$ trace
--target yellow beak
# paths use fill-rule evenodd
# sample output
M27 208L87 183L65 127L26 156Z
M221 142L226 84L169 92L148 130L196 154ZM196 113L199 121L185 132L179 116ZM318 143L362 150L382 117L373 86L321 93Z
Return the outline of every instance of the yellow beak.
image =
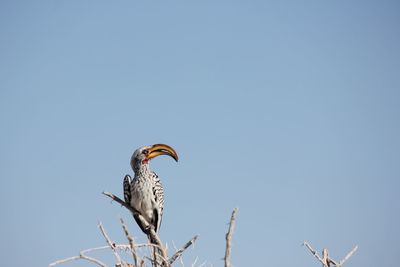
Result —
M147 157L149 160L160 155L167 155L175 159L175 161L178 161L178 156L175 150L171 147L165 144L155 144L150 147L148 156Z

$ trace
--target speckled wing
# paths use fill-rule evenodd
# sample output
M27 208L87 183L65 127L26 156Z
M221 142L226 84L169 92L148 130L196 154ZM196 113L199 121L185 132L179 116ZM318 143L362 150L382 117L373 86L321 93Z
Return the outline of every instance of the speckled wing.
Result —
M126 175L124 178L123 184L124 198L126 203L130 206L132 206L131 202L132 198L131 191L132 193L132 179L130 175ZM139 220L138 215L137 213L133 213L133 216L138 225L142 231L146 234L147 234L147 231L145 225L142 225L141 221Z
M124 178L123 182L123 186L124 198L125 202L129 205L131 205L131 183L132 179L130 175L126 175Z
M155 201L158 205L158 209L154 211L155 215L155 219L154 217L152 223L155 228L156 232L159 230L162 221L164 202L164 192L162 184L160 179L156 173L152 172L151 176L153 187L153 193Z

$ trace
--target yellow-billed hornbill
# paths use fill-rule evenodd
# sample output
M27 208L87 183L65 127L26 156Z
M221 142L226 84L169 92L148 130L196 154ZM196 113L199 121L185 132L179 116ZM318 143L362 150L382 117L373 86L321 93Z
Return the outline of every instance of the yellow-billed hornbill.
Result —
M178 161L178 156L175 150L170 146L163 144L155 144L155 145L138 148L132 155L130 163L135 175L133 179L128 175L125 176L123 183L124 194L125 202L130 205L145 219L147 223L153 227L156 232L159 230L163 214L164 198L164 191L160 179L157 174L150 170L149 165L150 160L160 155L167 155ZM136 213L132 213L137 223L143 232L148 235L148 230L144 224L143 226ZM153 243L155 241L149 240Z

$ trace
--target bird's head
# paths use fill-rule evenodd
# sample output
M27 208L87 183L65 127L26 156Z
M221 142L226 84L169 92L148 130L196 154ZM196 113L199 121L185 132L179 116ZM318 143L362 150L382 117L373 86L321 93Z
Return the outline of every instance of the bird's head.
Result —
M167 155L171 157L176 161L178 161L178 156L175 150L171 147L165 144L154 144L156 145L146 146L136 149L131 158L131 166L134 171L139 169L142 165L147 165L151 159L156 157L160 155Z

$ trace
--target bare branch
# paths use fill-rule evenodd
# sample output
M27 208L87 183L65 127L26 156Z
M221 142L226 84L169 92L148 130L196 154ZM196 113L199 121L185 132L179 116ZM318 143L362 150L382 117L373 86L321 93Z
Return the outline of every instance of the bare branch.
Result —
M107 265L98 260L88 256L85 254L87 253L99 250L109 249L111 247L108 245L104 246L86 249L81 251L78 256L74 256L59 260L49 264L49 266L53 266L64 263L74 260L82 259L90 261L95 263L100 266L105 266ZM115 248L122 250L130 250L130 246L129 245L121 244L114 244ZM135 246L138 247L146 247L150 245L148 244L139 244Z
M357 244L341 261L340 259L339 266L342 266L353 254L358 248Z
M225 264L225 267L230 267L231 265L230 259L231 251L231 243L233 231L235 226L235 222L236 216L238 210L239 209L235 208L232 213L231 217L228 231L226 235L226 248L224 260Z
M134 240L132 236L129 233L127 226L122 218L120 218L120 221L122 225L124 232L128 240L132 254L133 259L134 261L134 265L137 266L137 262L138 262L137 258L137 254L136 249L134 244Z
M172 239L172 243L174 250L175 248L175 252L179 251L178 250L178 249L174 241ZM179 261L182 267L184 267L183 257L179 257ZM166 248L168 249L168 244L166 244Z
M194 267L196 264L199 258L197 255L194 261L191 266Z
M339 266L337 262L334 260L330 258L328 258L328 265L333 264L333 266Z
M64 259L59 260L49 264L49 267L55 266L56 265L61 264L74 260L83 259L94 263L101 267L107 267L107 265L99 260L96 259L88 256L81 252L78 256L74 256Z
M131 206L129 205L121 199L113 194L109 192L101 192L105 195L109 197L113 200L117 202L129 210L133 213L138 213L138 211ZM147 225L148 225L147 221L146 224Z
M328 250L327 248L323 248L322 253L323 266L330 267L330 262Z
M116 248L115 244L108 236L100 221L99 226L99 227L103 236L104 236L108 244L113 251L114 254L116 258L116 266L122 266L122 262L120 257L116 250Z
M312 248L308 243L309 242L304 241L303 244L303 245L307 247L312 254L325 266L325 263L323 259L318 255L317 251Z
M173 262L182 255L185 250L195 242L198 237L198 235L195 236L189 241L180 249L177 251L176 252L169 260L169 264L172 265Z
M310 251L323 265L323 267L327 267L331 266L340 267L351 257L356 250L357 250L358 246L356 246L341 260L337 263L338 262L330 258L328 253L328 249L324 248L323 250L322 257L323 255L322 259L315 250L305 241L304 240L303 245L307 247Z

